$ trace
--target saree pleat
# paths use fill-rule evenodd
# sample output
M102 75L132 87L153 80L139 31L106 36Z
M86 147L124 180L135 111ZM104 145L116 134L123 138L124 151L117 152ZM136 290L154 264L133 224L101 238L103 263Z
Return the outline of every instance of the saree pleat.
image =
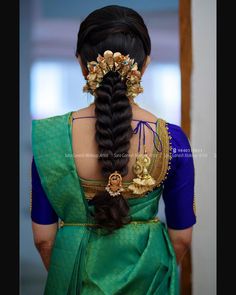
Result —
M82 287L82 275L85 269L85 254L88 241L90 236L90 232L89 230L85 230L83 234L84 234L81 240L81 242L78 249L74 264L73 272L72 273L69 288L67 294L70 295L75 295L80 294Z

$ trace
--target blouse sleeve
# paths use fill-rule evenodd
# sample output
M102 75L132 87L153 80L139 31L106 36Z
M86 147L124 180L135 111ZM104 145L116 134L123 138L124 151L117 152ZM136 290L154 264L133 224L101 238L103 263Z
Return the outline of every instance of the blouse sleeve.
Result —
M31 169L32 181L32 198L31 217L32 221L39 224L46 225L52 224L58 222L58 217L51 205L45 193L41 184L40 178L35 164L34 158L33 157Z
M194 166L191 148L187 137L179 126L171 124L168 124L169 130L171 137L172 151L171 168L168 177L164 183L163 198L165 206L165 211L167 226L170 228L179 230L188 228L192 226L196 223L196 219L194 207Z

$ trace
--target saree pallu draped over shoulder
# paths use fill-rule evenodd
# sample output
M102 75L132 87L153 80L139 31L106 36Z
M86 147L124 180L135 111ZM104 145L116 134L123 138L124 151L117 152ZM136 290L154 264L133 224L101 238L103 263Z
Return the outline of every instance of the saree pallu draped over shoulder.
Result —
M40 177L42 185L52 206L59 217L63 222L57 233L52 254L44 295L134 295L178 295L179 291L177 265L174 251L164 224L160 221L155 219L158 211L158 205L162 192L163 186L161 185L141 198L129 198L130 214L132 222L110 235L103 235L100 229L95 228L91 214L94 206L88 206L80 179L77 173L72 151L71 136L71 121L72 111L67 114L41 120L32 120L32 141L34 158Z

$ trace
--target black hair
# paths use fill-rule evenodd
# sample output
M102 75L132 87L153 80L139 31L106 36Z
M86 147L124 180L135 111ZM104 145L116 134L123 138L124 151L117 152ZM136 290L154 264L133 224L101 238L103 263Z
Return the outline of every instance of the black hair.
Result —
M112 5L95 10L86 17L81 24L79 29L77 42L76 57L80 56L83 65L87 68L87 62L95 60L99 54L103 55L104 51L109 50L113 52L119 52L124 55L128 55L137 62L140 71L151 51L151 43L147 28L141 16L135 10L122 6ZM108 179L109 175L115 171L119 172L123 176L128 175L128 169L130 140L133 133L131 125L132 119L132 110L129 99L126 95L127 88L125 83L117 72L109 71L103 78L101 85L96 90L95 101L95 108L96 122L95 126L96 132L95 136L99 151L99 156L98 160L102 162L102 175ZM94 206L94 217L97 224L111 233L129 222L129 206L127 200L121 195L113 197L106 190L95 195L92 202Z

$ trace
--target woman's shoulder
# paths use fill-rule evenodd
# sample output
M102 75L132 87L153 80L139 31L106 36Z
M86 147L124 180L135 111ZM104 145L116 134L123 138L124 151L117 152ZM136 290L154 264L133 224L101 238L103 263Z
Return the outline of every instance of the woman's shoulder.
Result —
M167 127L172 140L179 144L189 144L189 139L185 132L182 128L181 126L177 125L172 123L166 122Z
M133 118L139 120L143 120L147 121L156 122L158 119L158 117L154 114L147 110L139 106L137 107L133 107Z
M176 144L175 145L180 147L189 145L189 140L186 134L182 128L182 127L176 124L170 122L164 118L157 116L151 112L139 106L140 107L135 108L133 112L133 118L135 119L153 122L159 122L159 127L167 130L171 138L172 143Z
M187 136L181 126L174 124L170 122L164 118L157 116L151 112L143 108L139 107L133 111L133 117L136 119L144 120L153 122L157 122L159 121L163 122L162 126L166 126L166 127L174 140L188 141L189 140Z
M188 137L184 131L181 126L171 123L167 123L168 133L169 133L170 145L172 148L172 162L174 161L186 163L184 162L188 161L192 162L192 150L189 138Z
M36 118L32 119L33 124L34 123L52 121L56 121L61 120L70 116L71 113L72 115L73 111L69 111L71 112L68 112L61 114L51 116L42 118Z
M89 106L83 108L77 109L79 110L72 111L72 116L75 117L91 117L95 116L95 106L94 104L90 104Z

